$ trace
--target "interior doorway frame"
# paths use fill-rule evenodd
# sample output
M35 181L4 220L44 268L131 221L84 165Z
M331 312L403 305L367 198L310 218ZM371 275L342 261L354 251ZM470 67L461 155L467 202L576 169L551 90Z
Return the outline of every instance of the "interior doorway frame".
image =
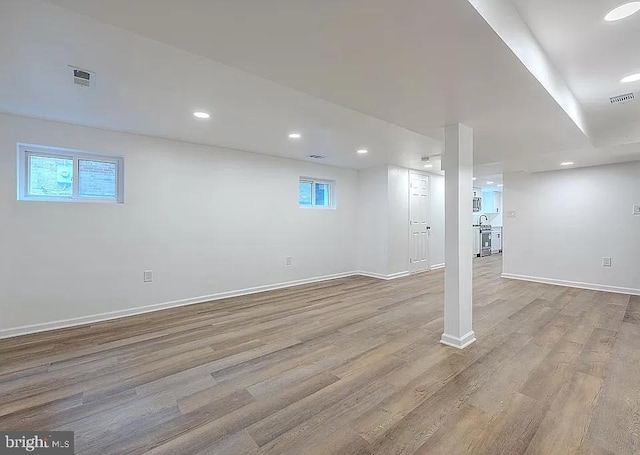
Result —
M408 179L409 183L408 188L408 198L409 198L407 218L408 252L408 269L410 274L426 272L431 270L431 225L432 221L431 217L432 177L430 173L409 169ZM412 176L413 174L428 178L427 179L427 211L426 215L427 219L427 227L426 257L427 267L415 271L413 267L412 252L412 205L411 201L412 195Z

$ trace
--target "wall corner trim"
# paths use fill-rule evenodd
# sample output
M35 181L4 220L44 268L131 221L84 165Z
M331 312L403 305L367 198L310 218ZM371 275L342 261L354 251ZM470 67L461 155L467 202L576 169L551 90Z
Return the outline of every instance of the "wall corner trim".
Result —
M554 285L590 290L635 295L640 295L640 289L620 287L600 284L578 282L548 278L505 273L501 273L501 278L526 281Z

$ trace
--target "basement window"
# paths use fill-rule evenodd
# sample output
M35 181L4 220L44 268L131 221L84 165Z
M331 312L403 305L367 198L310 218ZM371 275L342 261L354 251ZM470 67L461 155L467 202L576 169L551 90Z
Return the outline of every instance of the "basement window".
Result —
M334 188L335 182L331 181L315 179L313 178L301 177L299 183L299 206L302 208L323 208L327 209L335 208L335 193Z
M36 201L87 202L101 202L124 203L123 177L124 169L124 161L122 157L101 155L73 150L58 148L25 144L18 144L18 199Z

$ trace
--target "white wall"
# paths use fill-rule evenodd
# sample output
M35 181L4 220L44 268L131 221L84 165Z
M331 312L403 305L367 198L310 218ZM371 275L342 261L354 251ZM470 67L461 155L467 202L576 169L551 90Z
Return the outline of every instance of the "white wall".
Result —
M358 270L382 277L394 277L409 272L409 169L395 166L385 165L359 171L358 248ZM431 196L430 201L431 227L429 245L430 263L431 267L444 265L444 177L430 173Z
M360 272L386 277L408 273L409 169L385 165L359 172L316 164L22 117L0 114L0 319L0 336L129 314L146 309L203 300L212 297L282 284ZM16 145L18 141L125 156L125 205L16 201ZM336 180L337 210L299 209L298 204L298 180L301 175ZM444 177L431 175L431 266L444 263ZM142 283L144 270L154 270L154 283ZM293 267L286 267L285 256L293 256Z
M408 169L395 166L389 166L387 175L388 189L388 257L387 274L392 275L408 271L409 261L409 185L410 182Z
M70 319L254 287L355 271L356 254L357 171L253 154L0 114L0 336L5 329ZM125 156L125 205L16 201L16 142L34 143ZM298 208L298 179L300 175L336 180L337 210L313 210ZM143 284L143 270L154 270L154 283ZM294 257L292 267L285 267L285 256Z
M632 205L640 205L640 162L574 169L533 174L508 174L504 176L504 212L516 211L516 218L504 217L504 259L503 270L505 275L585 286L631 293L640 293L640 216L632 216ZM612 257L612 268L602 267L602 257Z
M429 250L430 267L437 267L444 266L445 258L445 195L444 176L433 174L431 180L430 220L431 224Z
M388 209L387 196L388 192L387 181L387 166L385 165L359 171L358 176L358 203L357 224L354 228L357 236L357 258L358 270L365 271L369 273L383 275L387 275L388 239Z

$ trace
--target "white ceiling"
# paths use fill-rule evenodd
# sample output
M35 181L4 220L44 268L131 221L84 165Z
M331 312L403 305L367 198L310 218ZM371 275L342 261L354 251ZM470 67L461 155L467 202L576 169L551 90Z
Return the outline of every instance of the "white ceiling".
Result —
M405 129L314 97L196 55L87 18L36 0L3 0L0 22L0 61L11 63L0 67L0 111L13 114L38 117L71 123L311 161L307 156L313 154L327 156L320 163L358 169L386 163L418 168L422 156L442 152L439 142ZM89 90L72 85L70 64L96 72L95 88ZM213 117L209 120L197 120L191 114L197 110L209 111ZM294 131L304 135L300 140L289 140L288 134ZM370 151L366 156L357 155L356 150L364 147Z
M609 11L630 0L512 0L520 14L555 65L582 106L591 131L591 137L595 144L602 147L640 142L640 100L624 105L611 105L608 98L633 91L640 99L640 82L622 84L619 80L630 74L640 72L640 55L637 50L640 39L640 13L616 22L608 22L603 19Z
M64 10L38 0L3 0L0 22L0 61L12 63L0 67L0 111L264 153L301 159L310 153L328 155L326 163L359 169L386 162L420 169L420 156L441 152L442 126L456 121L474 127L477 173L489 177L505 171L554 169L570 155L580 157L580 166L640 159L640 149L636 145L596 149L531 73L467 1L415 0L399 2L384 0L209 0L163 0L47 0ZM67 63L98 72L96 89L81 94L66 81ZM189 114L196 109L212 110L213 120L195 123ZM294 129L303 132L303 139L293 144L285 135ZM366 146L371 153L357 157L355 149ZM95 19L73 14L70 10Z

